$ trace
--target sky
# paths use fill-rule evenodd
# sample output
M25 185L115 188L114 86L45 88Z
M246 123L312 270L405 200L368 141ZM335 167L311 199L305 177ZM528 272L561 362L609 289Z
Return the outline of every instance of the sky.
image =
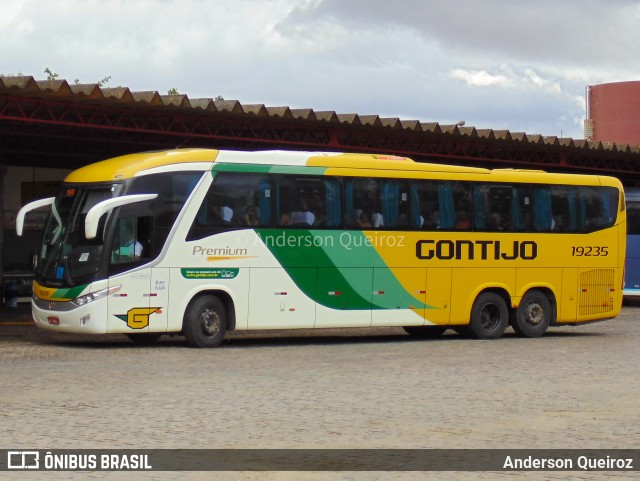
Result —
M192 99L221 97L243 103L313 109L450 124L465 120L465 126L583 139L586 88L590 85L640 79L640 65L636 57L640 44L640 1L622 0L455 0L0 0L0 75L27 75L46 80L45 68L69 82L94 83L109 77L106 87L124 86L133 91L157 91L163 95L173 88Z

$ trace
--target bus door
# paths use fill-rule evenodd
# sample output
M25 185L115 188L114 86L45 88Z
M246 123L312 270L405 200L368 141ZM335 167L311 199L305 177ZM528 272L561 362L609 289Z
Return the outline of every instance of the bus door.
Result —
M150 324L153 330L166 331L166 314L164 314L165 320L158 323L155 318L162 313L163 305L158 304L157 293L162 292L152 288L152 268L138 268L150 259L150 222L145 218L127 217L118 219L115 228L109 262L109 270L111 274L109 281L109 287L120 286L117 292L113 293L109 301L109 311L108 332L140 333L148 332ZM165 299L167 283L159 284L165 291ZM154 283L163 276L159 275L154 278Z

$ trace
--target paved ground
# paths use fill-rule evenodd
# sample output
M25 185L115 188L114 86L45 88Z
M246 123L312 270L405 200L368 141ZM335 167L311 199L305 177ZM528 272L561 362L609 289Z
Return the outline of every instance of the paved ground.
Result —
M219 349L201 350L186 347L182 338L163 337L154 347L136 347L124 336L89 337L51 334L29 325L27 309L0 310L0 448L83 448L407 448L640 448L640 307L629 306L617 320L583 326L551 329L542 339L518 339L509 331L501 341L466 340L452 333L433 341L415 341L398 329L305 331L232 335ZM628 473L348 473L210 473L188 472L179 479L286 480L550 479L554 480L635 479ZM64 473L37 473L40 479L177 479L177 473ZM0 479L18 479L14 473L0 473ZM34 479L34 472L22 479Z

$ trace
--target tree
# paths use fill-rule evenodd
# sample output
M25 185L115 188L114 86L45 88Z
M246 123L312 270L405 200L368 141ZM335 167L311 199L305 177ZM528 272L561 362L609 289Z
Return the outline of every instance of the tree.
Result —
M48 67L44 69L44 73L47 74L47 80L56 80L59 78L59 74L54 72L49 68ZM110 76L105 76L105 77L96 83L100 87L104 86L106 84L110 81L112 77ZM79 79L75 79L74 82L76 85L81 83Z
M168 95L180 95L180 93L178 89L174 87L175 88L170 88L167 92ZM219 101L224 101L224 98L221 96L217 96L212 100Z
M56 80L59 76L59 74L58 73L54 73L52 70L47 67L47 68L44 69L44 73L47 74L47 80Z

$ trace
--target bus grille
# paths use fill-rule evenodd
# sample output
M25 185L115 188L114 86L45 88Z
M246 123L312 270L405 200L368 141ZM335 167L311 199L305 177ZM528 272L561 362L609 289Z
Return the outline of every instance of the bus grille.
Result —
M614 269L595 269L580 273L579 316L586 316L604 313L613 311L614 307L614 297L615 287L614 283L615 275Z

